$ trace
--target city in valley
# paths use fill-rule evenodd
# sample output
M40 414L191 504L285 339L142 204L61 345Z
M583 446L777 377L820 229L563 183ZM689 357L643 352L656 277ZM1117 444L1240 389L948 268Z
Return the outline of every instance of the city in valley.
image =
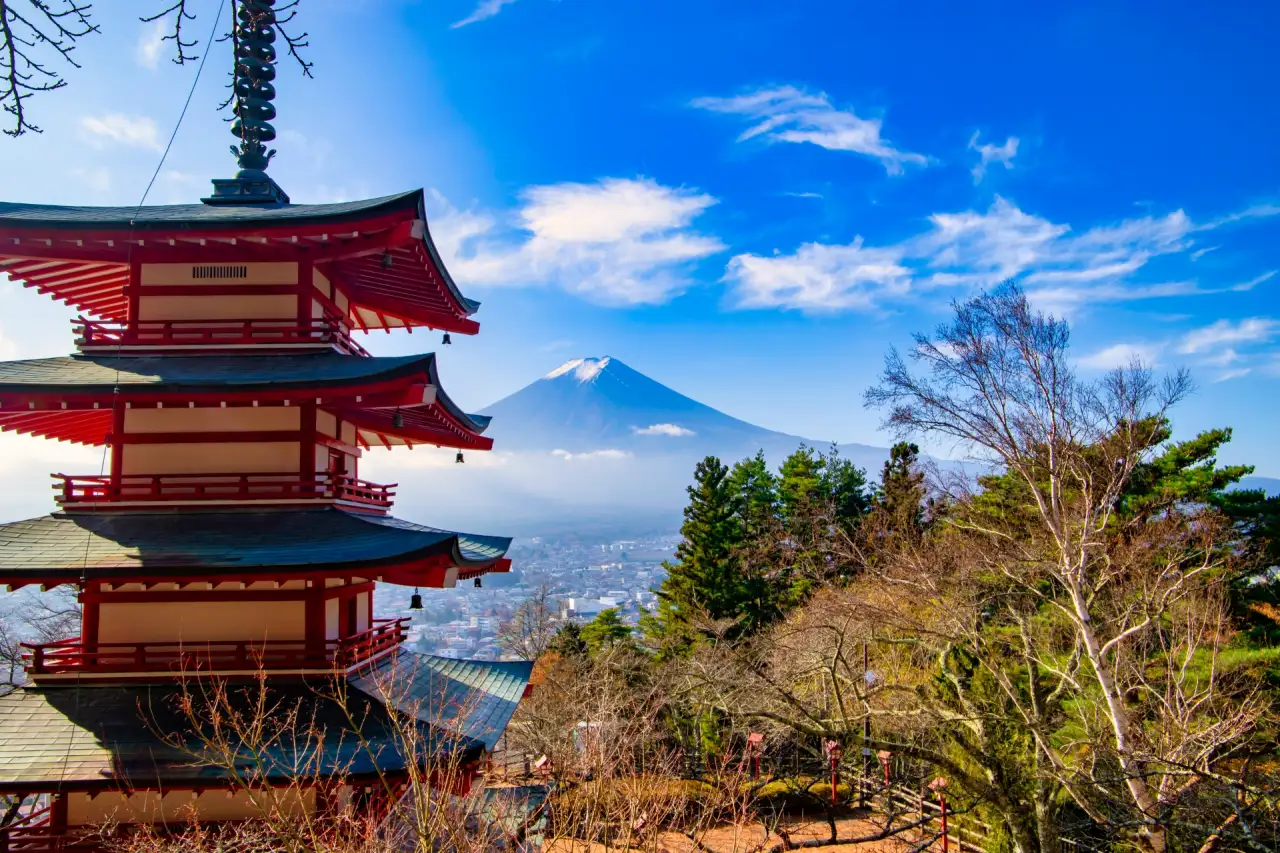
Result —
M514 569L508 574L487 574L477 588L470 582L460 582L455 589L438 591L424 598L422 611L409 611L411 588L387 587L377 601L377 615L388 618L411 616L407 642L415 651L446 657L497 661L504 656L497 642L500 627L514 616L516 609L545 587L560 619L590 620L606 608L616 608L624 621L635 626L641 611L656 607L655 591L666 575L662 563L672 558L679 536L670 535L598 542L567 535L516 539L511 548Z

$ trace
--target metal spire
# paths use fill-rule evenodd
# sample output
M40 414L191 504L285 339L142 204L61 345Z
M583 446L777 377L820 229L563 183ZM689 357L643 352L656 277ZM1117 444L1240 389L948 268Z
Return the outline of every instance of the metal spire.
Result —
M266 146L277 137L271 121L275 118L274 96L276 23L275 0L240 0L234 33L235 65L233 88L233 111L236 116L231 131L241 144L230 147L240 168L234 179L213 179L214 195L203 200L206 204L236 204L281 205L290 203L287 195L264 171L277 151Z

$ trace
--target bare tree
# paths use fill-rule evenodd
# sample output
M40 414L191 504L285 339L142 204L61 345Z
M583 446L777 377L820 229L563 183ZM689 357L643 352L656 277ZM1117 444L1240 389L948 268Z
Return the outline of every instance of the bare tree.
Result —
M29 102L34 96L66 87L63 67L81 68L73 52L80 40L102 31L95 21L93 4L84 0L0 0L0 104L13 121L4 134L14 137L43 131L30 119ZM139 19L145 23L166 22L162 43L171 43L174 53L171 61L180 65L199 59L200 37L190 35L188 28L198 17L189 8L189 0L173 0L166 7ZM301 52L309 46L308 33L290 34L300 0L292 0L276 9L276 29L283 38L288 53L298 64L304 76L311 77L313 65ZM234 28L230 26L220 40L234 40ZM237 0L231 0L231 23L236 19ZM215 11L218 4L210 4Z
M533 595L519 606L511 618L500 626L497 641L503 652L523 660L537 661L546 650L554 637L559 622L557 603L551 598L549 586L543 583Z
M952 441L977 459L1006 471L1018 489L1026 510L1007 514L955 513L949 524L982 545L981 565L1000 579L999 588L1038 606L1013 622L1034 668L1057 675L1058 689L1073 691L1083 736L1075 749L1063 749L1046 730L1029 727L1039 752L1076 803L1097 821L1136 829L1135 839L1155 853L1166 851L1172 810L1193 779L1213 778L1222 760L1243 746L1263 709L1256 697L1225 680L1220 657L1230 640L1217 586L1231 557L1220 526L1205 512L1190 521L1177 506L1148 523L1142 536L1118 540L1113 534L1126 488L1137 466L1150 459L1167 411L1192 388L1183 371L1160 381L1138 362L1095 383L1077 378L1068 357L1069 330L1065 323L1033 311L1018 286L1008 282L995 291L956 305L955 318L932 336L918 335L908 359L891 350L881 383L866 393L867 404L887 409L886 424L899 433ZM1109 790L1119 787L1133 811L1122 818L1104 807ZM1012 683L999 685L1011 701L1022 692ZM1150 666L1153 653L1166 657L1163 670ZM987 669L998 683L1000 668Z

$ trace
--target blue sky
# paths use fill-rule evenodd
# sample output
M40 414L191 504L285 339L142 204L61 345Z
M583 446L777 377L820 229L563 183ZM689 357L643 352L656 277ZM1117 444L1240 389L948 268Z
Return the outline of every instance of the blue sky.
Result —
M278 81L281 137L271 173L298 202L332 201L425 187L432 196L431 227L465 292L483 301L481 334L445 350L442 375L452 397L478 409L574 357L609 354L701 401L765 426L819 439L887 443L860 397L878 373L885 348L945 319L949 302L1013 274L1043 306L1070 317L1081 371L1095 372L1139 354L1160 368L1191 367L1200 390L1175 413L1179 433L1230 424L1237 436L1226 457L1280 476L1271 436L1280 388L1280 256L1280 163L1275 156L1280 110L1273 65L1280 10L1264 4L1078 2L1065 4L611 0L304 0L317 79L307 82L286 65ZM0 194L5 200L89 204L136 204L173 126L196 68L174 66L138 14L166 4L134 0L100 12L103 34L83 43L67 89L32 101L43 135L0 141ZM149 203L193 202L233 169L226 126L214 112L230 61L217 45ZM69 349L69 313L18 287L0 290L0 357L54 355ZM372 339L382 354L432 348L435 339L400 335ZM195 0L202 15L190 29L205 33L219 0Z

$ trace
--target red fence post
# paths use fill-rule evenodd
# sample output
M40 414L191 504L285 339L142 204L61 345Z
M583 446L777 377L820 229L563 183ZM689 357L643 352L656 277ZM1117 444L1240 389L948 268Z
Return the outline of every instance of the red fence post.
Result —
M834 808L838 803L839 762L841 755L841 748L839 743L833 740L828 740L825 745L825 749L830 763L831 793L831 804Z
M947 781L945 777L936 777L929 785L929 788L935 791L938 795L941 815L942 853L948 853L949 849L948 823L947 820L947 805L944 792L947 785Z

